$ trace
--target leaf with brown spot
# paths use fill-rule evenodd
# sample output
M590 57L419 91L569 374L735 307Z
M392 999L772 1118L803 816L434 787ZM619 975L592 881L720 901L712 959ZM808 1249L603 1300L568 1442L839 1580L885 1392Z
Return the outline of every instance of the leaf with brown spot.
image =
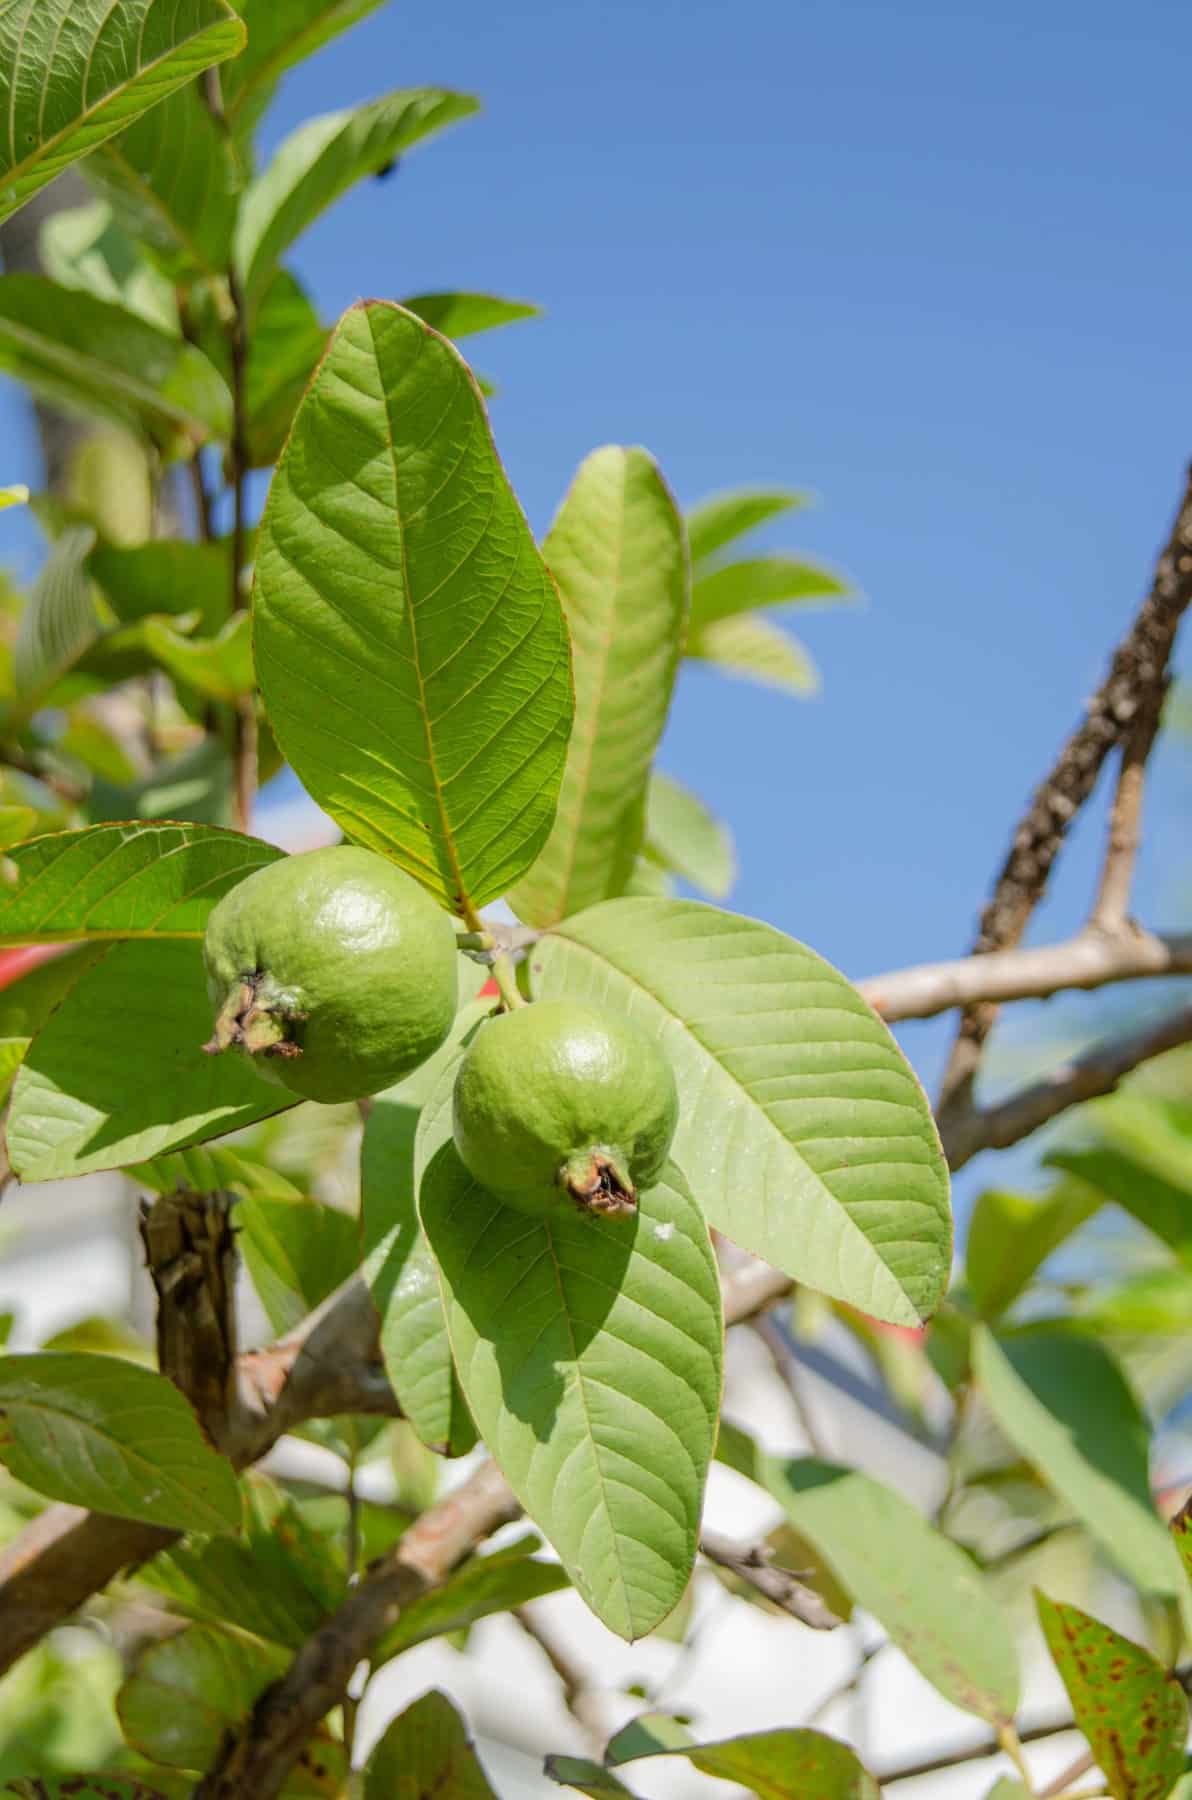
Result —
M1077 1723L1087 1739L1113 1800L1165 1800L1185 1765L1184 1748L1188 1727L1188 1705L1180 1684L1148 1651L1072 1605L1052 1601L1036 1589L1036 1600L1042 1629L1072 1705Z

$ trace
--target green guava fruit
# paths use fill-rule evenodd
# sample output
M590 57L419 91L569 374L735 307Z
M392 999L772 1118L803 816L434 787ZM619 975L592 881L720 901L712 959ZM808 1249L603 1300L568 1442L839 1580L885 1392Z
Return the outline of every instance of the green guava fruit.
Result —
M372 1094L407 1075L442 1045L455 1016L457 994L456 935L447 914L410 877L379 856L359 847L338 846L286 857L253 873L218 902L209 917L204 943L209 995L217 1011L213 1037L204 1048L213 1054L234 1046L253 1057L257 1071L302 1096L324 1102L345 1101Z
M632 1020L571 999L554 999L531 1003L482 1023L458 1070L454 1091L454 1140L462 1162L477 1181L512 1206L545 1217L568 1197L583 1211L609 1219L634 1215L638 1187L651 1185L663 1168L678 1121L678 1098L671 1066L655 1042Z

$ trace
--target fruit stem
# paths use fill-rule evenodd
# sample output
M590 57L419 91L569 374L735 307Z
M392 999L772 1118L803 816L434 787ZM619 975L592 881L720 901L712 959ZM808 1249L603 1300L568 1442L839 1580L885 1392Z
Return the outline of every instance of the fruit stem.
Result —
M498 988L503 1010L509 1012L528 1004L518 988L513 958L508 952L498 952L492 959L492 974Z
M489 952L494 949L495 941L491 933L486 930L456 932L456 943L459 950L465 952Z

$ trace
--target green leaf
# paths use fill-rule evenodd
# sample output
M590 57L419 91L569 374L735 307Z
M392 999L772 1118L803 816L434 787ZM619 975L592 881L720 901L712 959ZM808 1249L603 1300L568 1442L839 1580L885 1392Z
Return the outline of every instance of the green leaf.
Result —
M211 437L227 437L231 423L231 397L222 376L200 351L121 306L33 274L9 274L0 279L0 367L55 404L103 418L146 435L166 457L188 454Z
M508 897L515 911L530 924L545 926L622 891L642 841L648 776L670 705L688 606L689 577L681 518L653 459L644 450L609 446L595 452L582 463L543 546L543 554L559 586L571 639L576 696L574 722L554 826L538 859Z
M0 991L0 1039L31 1038L84 972L93 966L104 951L102 943L54 954L35 965Z
M0 219L8 216L64 169L213 64L233 55L245 42L244 27L223 0L123 0L117 7L104 0L36 0L36 4L10 4L0 12L0 111L9 121L0 150Z
M40 837L11 849L6 856L16 872L15 879L0 885L0 943L60 942L73 939L174 938L201 940L211 908L225 893L259 868L280 859L283 853L273 846L235 832L197 825L116 823Z
M0 510L27 503L29 499L29 490L26 484L12 484L0 488Z
M100 1772L95 1774L76 1774L54 1777L15 1777L4 1784L0 1792L17 1796L19 1800L166 1800L164 1791L160 1786L148 1784L135 1777Z
M763 1453L742 1431L723 1425L717 1457L764 1488L778 1501L791 1524L810 1544L859 1605L881 1622L891 1639L938 1690L955 1705L999 1727L1012 1720L1019 1697L1018 1662L1009 1625L977 1569L961 1549L932 1527L903 1496L870 1476L812 1458L784 1459Z
M107 141L88 162L88 177L107 199L118 222L151 256L169 280L183 284L199 278L225 280L243 177L234 145L196 85L192 83L146 113L130 128Z
M694 507L687 513L687 527L692 563L697 563L729 543L774 518L793 510L805 508L811 501L811 495L797 491L781 489L745 489L714 494Z
M150 616L199 614L203 631L214 634L226 620L230 604L230 562L227 546L174 540L158 540L127 547L101 543L90 554L88 567L120 621L134 622Z
M776 554L728 564L700 575L693 583L691 603L692 628L697 631L717 621L774 605L813 600L817 602L851 597L851 588L840 576L825 567L783 554Z
M16 1479L54 1499L169 1528L214 1533L237 1532L241 1516L240 1493L230 1464L209 1446L188 1403L167 1378L117 1357L46 1352L4 1356L0 1361L0 1458Z
M225 1731L244 1723L261 1691L284 1673L291 1658L283 1648L217 1628L193 1626L170 1638L150 1645L140 1656L116 1698L117 1713L128 1745L150 1759L172 1767L197 1770L206 1769L218 1754Z
M1032 1800L1028 1790L1018 1781L1009 1777L1000 1777L985 1795L985 1800Z
M942 1296L950 1268L951 1234L947 1173L927 1098L890 1033L851 985L810 950L766 925L690 901L645 899L612 900L564 923L534 950L531 964L536 995L571 994L631 1015L664 1046L678 1078L681 1107L673 1154L713 1226L796 1279L887 1321L913 1325L930 1315Z
M965 1277L978 1316L995 1321L1014 1303L1032 1277L1057 1247L1079 1229L1100 1208L1100 1197L1069 1182L1043 1198L999 1190L986 1190L977 1198L970 1221L966 1248Z
M758 614L747 613L726 618L690 632L686 648L687 657L708 662L724 673L745 678L804 699L819 692L819 676L813 661L799 642Z
M327 344L328 334L304 289L290 272L281 268L270 277L257 306L247 352L244 381L245 430L249 461L255 468L271 465L280 455L298 405Z
M214 829L228 826L232 810L230 757L224 744L216 737L207 736L173 758L157 763L146 777L126 788L109 788L103 783L94 783L90 798L90 812L97 821L143 820L188 821Z
M494 452L482 403L459 354L412 315L375 301L347 312L299 411L272 485L258 539L254 616L257 672L278 743L312 796L356 840L396 860L453 911L502 895L533 860L551 827L572 707L564 620L556 594Z
M457 1064L474 1027L492 1011L492 1000L465 1003L445 1044L411 1076L373 1098L361 1148L361 1223L363 1239L363 1270L381 1321L380 1339L383 1361L402 1410L423 1443L441 1453L464 1454L475 1444L475 1429L462 1398L452 1362L436 1266L419 1224L415 1199L415 1142L422 1110L436 1093L441 1096L442 1125L439 1142L450 1135L450 1100Z
M1060 1330L1042 1330L1000 1341L983 1326L973 1336L973 1364L981 1392L999 1427L1044 1480L1067 1504L1124 1572L1144 1591L1178 1596L1182 1585L1177 1554L1153 1506L1150 1486L1148 1433L1144 1417L1118 1365L1101 1345Z
M603 1765L586 1759L552 1754L544 1759L544 1773L558 1784L574 1788L595 1800L634 1800L631 1790Z
M286 1177L271 1167L230 1148L218 1145L213 1147L197 1147L168 1154L131 1167L126 1172L131 1180L155 1193L172 1193L181 1186L196 1192L223 1190L243 1197L258 1194L277 1199L300 1200L303 1194Z
M10 730L17 719L31 716L58 680L74 666L99 634L100 627L86 564L96 536L88 526L70 526L53 542L21 618L13 648L13 669L19 698L8 722Z
M879 1788L848 1746L818 1731L809 1729L779 1729L748 1734L717 1742L673 1747L663 1742L657 1748L637 1749L630 1742L627 1753L612 1753L635 1730L632 1725L610 1742L607 1755L612 1764L644 1756L681 1755L703 1773L742 1787L765 1800L879 1800Z
M545 1532L582 1597L607 1627L631 1641L651 1631L681 1599L693 1566L703 1491L720 1398L722 1347L719 1282L706 1227L676 1168L640 1198L639 1213L621 1229L578 1214L536 1221L500 1205L472 1182L448 1143L430 1162L419 1187L422 1223L441 1270L452 1348L464 1393L485 1442L529 1515Z
M631 1720L610 1739L605 1751L606 1766L614 1767L649 1756L684 1752L695 1744L693 1734L683 1720L673 1715L657 1712L642 1714Z
M212 1015L198 946L190 942L168 941L115 945L74 987L34 1040L14 1085L7 1131L12 1168L26 1181L43 1181L136 1163L232 1131L296 1104L293 1094L258 1077L245 1057L206 1056L200 1048L210 1032Z
M439 1800L496 1800L460 1716L444 1693L434 1689L421 1696L391 1723L369 1757L364 1776L364 1800L422 1800L432 1794Z
M354 1272L361 1259L357 1220L340 1209L312 1199L249 1194L243 1198L236 1212L239 1245L249 1274L274 1332L281 1335L293 1329L323 1300Z
M1056 1150L1048 1155L1047 1162L1072 1174L1121 1207L1186 1261L1192 1261L1192 1189L1147 1166L1132 1152L1108 1147L1080 1150Z
M177 681L187 684L206 697L231 703L252 690L254 683L251 641L251 619L245 611L233 615L214 637L188 638L177 631L165 620L151 617L143 620L140 628L145 646L155 661Z
M178 305L171 283L143 257L136 243L114 220L112 207L97 197L80 206L52 212L41 224L38 241L42 271L61 286L80 289L104 300L114 301L172 334L178 331Z
M308 120L282 142L265 171L250 184L241 203L234 255L249 305L255 303L285 250L323 211L359 180L375 173L423 139L478 110L475 98L438 88L398 90L370 103Z
M714 899L724 899L733 885L737 874L735 852L731 833L690 790L671 777L656 770L651 774L647 799L645 848L647 855L665 869L682 877Z
M248 44L241 54L220 72L226 120L239 132L250 126L269 98L277 79L284 71L309 57L330 39L376 9L382 0L287 0L283 6L276 0L236 0L236 8L248 27Z
M1178 1680L1140 1646L1074 1606L1054 1602L1036 1590L1036 1602L1043 1631L1070 1700L1077 1724L1086 1737L1113 1800L1165 1800L1185 1767L1184 1747L1188 1730L1188 1705Z
M502 1613L570 1586L566 1572L556 1563L544 1561L528 1553L540 1541L529 1536L515 1544L473 1559L450 1575L445 1582L420 1594L402 1609L397 1622L373 1653L374 1666L434 1637L443 1636L466 1629L483 1618Z
M400 304L445 336L456 339L541 315L541 308L531 303L511 300L479 292L438 292L403 298Z

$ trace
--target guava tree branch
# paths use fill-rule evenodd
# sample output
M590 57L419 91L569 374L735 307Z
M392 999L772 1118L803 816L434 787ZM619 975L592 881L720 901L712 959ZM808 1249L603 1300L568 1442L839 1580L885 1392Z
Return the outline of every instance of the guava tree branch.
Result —
M831 1630L843 1623L817 1592L809 1587L792 1572L776 1565L766 1544L739 1545L717 1533L704 1530L700 1540L700 1550L704 1556L751 1586L772 1603L815 1630Z
M982 1150L1007 1148L1026 1137L1070 1107L1112 1092L1124 1076L1149 1059L1192 1042L1192 1005L1186 1006L1159 1020L1096 1045L994 1106L968 1109L950 1119L941 1119L941 1135L950 1169L958 1170Z
M1148 595L1113 656L1109 672L1086 708L1086 715L1037 789L1013 836L1012 843L980 922L973 953L979 956L1015 948L1040 897L1074 818L1091 794L1107 756L1122 745L1130 778L1119 786L1117 843L1112 828L1101 892L1114 916L1125 916L1122 888L1128 888L1144 765L1167 684L1167 667L1181 616L1192 599L1192 471L1169 537L1159 558ZM996 1011L992 1001L972 1002L964 1011L941 1091L941 1122L951 1111L961 1112L970 1101L974 1079Z

